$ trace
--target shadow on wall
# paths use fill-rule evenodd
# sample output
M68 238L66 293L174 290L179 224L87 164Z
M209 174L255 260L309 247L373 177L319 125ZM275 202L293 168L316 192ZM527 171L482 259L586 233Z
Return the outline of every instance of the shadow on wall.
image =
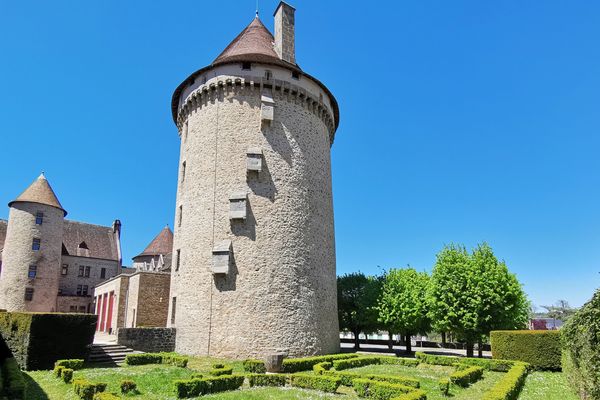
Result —
M230 225L231 231L234 235L239 236L245 236L254 242L256 239L256 227L257 223L254 215L252 209L250 199L246 199L246 220L236 219L230 219Z
M249 171L247 175L247 182L254 195L269 199L272 203L274 201L277 190L268 166L265 155L263 155L262 164L262 170L258 172Z

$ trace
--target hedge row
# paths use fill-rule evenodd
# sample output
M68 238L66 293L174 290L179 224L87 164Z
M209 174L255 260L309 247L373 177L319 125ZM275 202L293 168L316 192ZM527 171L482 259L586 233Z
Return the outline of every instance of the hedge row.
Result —
M130 354L126 356L125 361L126 365L135 365L158 364L166 364L184 368L186 367L188 362L188 358L184 356L179 355L175 353L142 353L140 354Z
M413 392L415 388L399 384L395 384L386 382L376 381L368 379L354 379L352 386L359 397L366 397L378 400L388 400L392 398Z
M75 370L77 370L83 368L84 363L84 359L65 359L61 360L57 360L54 365L55 368L61 366L65 368L69 368Z
M100 393L105 391L107 384L105 383L97 383L91 382L85 379L79 378L72 381L74 393L83 400L93 400L96 394Z
M264 362L259 360L251 359L247 359L243 361L243 368L245 372L262 374L260 373L266 373L266 367Z
M316 374L321 375L325 372L330 370L332 368L333 364L330 362L323 362L321 363L316 364L313 366L313 370Z
M250 387L259 386L274 386L278 387L285 386L288 376L281 374L248 374L247 376Z
M233 367L229 367L221 364L215 364L209 373L213 376L232 375L233 373Z
M420 384L417 379L395 375L364 374L352 372L341 372L329 370L324 372L325 375L334 376L341 378L342 385L349 386L353 385L353 380L358 379L366 379L376 381L398 384L415 388L419 388Z
M380 363L379 357L359 357L355 358L342 360L333 361L333 367L338 371L365 366L367 365L378 364Z
M484 369L481 367L476 366L472 366L454 372L449 377L451 382L461 387L467 387L471 384L476 382L482 378Z
M174 383L175 387L175 391L177 398L184 398L195 397L219 392L235 390L239 388L243 385L244 379L244 375L228 375L224 376L185 380L176 380Z
M6 358L2 364L1 369L5 393L10 399L23 399L26 384L25 379L21 371L17 362L14 358Z
M99 392L94 395L93 400L121 400L121 397L119 397L113 394L104 392Z
M518 362L508 371L502 379L498 382L488 391L484 394L482 400L517 400L517 399L526 379L528 371L528 364Z
M355 358L359 356L355 354L335 354L333 355L329 355L309 357L304 358L288 359L284 359L282 367L283 371L282 372L288 373L292 373L311 370L315 364L326 362L333 362L336 360L340 360L344 359Z
M492 349L492 357L495 359L502 359L520 361L529 363L534 369L541 370L552 370L557 371L561 369L561 357L562 353L561 348L560 335L560 331L540 330L520 330L516 331L492 331L490 337Z
M415 355L418 360L423 363L432 365L453 366L461 365L478 366L486 370L501 372L506 372L517 363L515 361L505 360L500 360L477 358L469 358L450 356L443 356L426 354L418 351Z
M389 400L427 400L427 397L425 392L421 390L415 390L415 391L395 397Z
M335 393L341 384L341 379L337 377L331 376L326 376L303 374L294 374L290 376L290 382L291 386L296 387L307 389L311 389L329 393Z

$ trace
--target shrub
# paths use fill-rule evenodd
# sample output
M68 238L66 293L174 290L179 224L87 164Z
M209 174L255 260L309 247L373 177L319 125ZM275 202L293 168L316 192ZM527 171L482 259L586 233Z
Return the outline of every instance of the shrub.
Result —
M411 392L415 390L415 388L399 384L371 380L369 379L355 379L353 382L353 387L356 393L361 397L366 397L378 400L388 400L394 397L403 395Z
M93 400L120 400L120 397L110 393L101 392L94 394Z
M204 377L203 374L198 373L194 373L192 374L190 379L202 379Z
M243 361L243 368L245 372L254 373L266 373L266 367L264 362L259 360L251 359L247 359Z
M85 359L89 351L88 346L92 344L97 316L89 314L34 313L3 312L0 315L0 335L20 366L24 370L31 370L52 369L56 360L63 359Z
M355 372L340 372L331 370L329 371L325 371L324 374L339 377L343 386L352 386L355 379L367 379L377 381L399 384L416 388L420 387L419 381L413 378L406 377L395 375L362 374Z
M290 384L295 387L310 389L331 393L335 393L340 385L342 381L338 378L333 376L324 376L304 374L294 374L290 376Z
M54 364L55 368L61 366L65 368L69 368L75 370L77 370L83 368L84 363L84 359L65 359L61 360L57 360Z
M450 388L450 379L446 378L442 379L441 378L438 382L438 387L443 396L448 396Z
M133 392L137 390L137 385L134 381L128 380L123 380L120 385L121 394L122 393L127 394L125 393Z
M125 363L128 365L135 365L158 364L166 364L184 368L186 367L188 362L188 358L184 356L179 355L175 353L142 353L140 354L128 354L125 359Z
M433 365L452 366L462 360L458 357L450 356L442 356L426 354L421 352L416 352L415 355L416 359L422 363Z
M359 357L345 360L339 360L333 361L333 367L338 371L347 369L356 368L368 365L376 364L380 364L380 357Z
M592 299L573 315L561 330L564 353L562 366L572 387L579 393L580 397L595 400L600 399L600 290L597 290Z
M355 354L335 354L329 355L310 357L293 359L284 359L282 367L284 373L292 373L311 370L315 364L323 362L332 362L336 360L355 358L359 356Z
M186 368L189 360L187 356L182 356L176 353L159 353L162 358L161 364L165 364L172 365L177 367Z
M323 362L321 363L316 364L313 366L313 370L316 374L321 375L326 371L330 370L331 369L333 364L330 362Z
M84 379L81 378L72 380L73 386L73 390L81 399L86 400L91 400L94 398L95 394L100 393L105 391L107 384L105 383L94 383Z
M62 373L62 370L66 367L60 366L55 366L53 370L55 377L60 378Z
M9 398L22 399L23 397L26 384L25 379L21 371L17 362L14 358L6 358L3 363L1 370L5 385L4 387L5 393Z
M73 376L73 369L69 368L63 368L62 371L62 380L66 383L68 384L71 383Z
M402 365L410 367L416 367L419 363L419 361L415 359L409 358L405 358L389 356L381 356L383 357L378 357L379 359L379 363L381 364Z
M216 393L224 391L235 390L242 386L244 379L244 375L229 375L227 376L211 377L202 379L180 380L175 381L175 391L178 398L196 397L212 393Z
M476 366L472 366L465 369L458 370L450 375L450 380L452 383L462 387L468 387L471 383L475 383L483 377L483 368Z
M249 374L247 376L250 387L259 386L275 386L279 387L281 386L285 386L287 379L287 375L279 374Z
M174 381L175 393L177 398L183 398L194 397L202 395L207 393L208 384L204 379L200 378L196 378L188 380L178 380Z
M225 365L220 363L214 363L216 364L212 364L212 368L215 369L220 369L225 368Z
M502 379L498 382L488 391L483 395L482 400L516 400L525 382L527 376L528 370L527 364L523 363L516 363L505 375Z
M409 393L404 394L393 398L393 399L390 400L426 400L427 398L426 394L424 391L420 390L416 390Z
M490 336L492 349L492 354L494 359L502 359L528 362L534 369L543 370L561 370L561 352L560 331L538 330L521 330L519 331L492 331Z
M215 368L211 369L209 373L214 376L228 375L232 375L233 371L233 368L231 367L226 367L224 366L220 368ZM221 364L215 364L218 365L223 365Z
M452 356L445 356L433 355L417 352L416 355L417 360L423 363L432 365L453 366L461 365L478 366L486 370L501 372L507 372L517 362L508 360L494 360L478 358L468 358Z

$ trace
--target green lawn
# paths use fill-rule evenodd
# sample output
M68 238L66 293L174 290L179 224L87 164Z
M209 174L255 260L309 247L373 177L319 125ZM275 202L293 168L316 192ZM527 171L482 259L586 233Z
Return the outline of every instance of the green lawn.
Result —
M163 365L149 365L114 368L88 368L75 372L75 376L108 383L107 392L119 393L119 383L124 380L132 380L137 383L140 394L136 396L123 396L123 399L156 400L174 400L172 380L189 378L194 372L207 373L213 363L221 362L234 367L234 373L243 373L242 362L195 357L191 357L187 369ZM201 398L219 400L260 400L264 399L283 400L311 400L336 398L342 400L358 400L351 388L341 387L338 394L326 394L315 391L303 390L292 388L245 388L241 390L211 395ZM441 378L448 377L454 369L450 367L426 365L411 367L392 365L371 365L347 371L380 374L393 374L416 378L421 382L422 389L426 391L428 400L447 400L438 390L437 381ZM533 372L528 378L519 400L577 400L576 396L572 394L563 375L559 373ZM64 384L49 371L34 371L25 373L28 384L26 400L79 400L75 395L71 385ZM483 393L501 379L504 373L486 372L483 379L466 389L451 387L452 400L479 400Z

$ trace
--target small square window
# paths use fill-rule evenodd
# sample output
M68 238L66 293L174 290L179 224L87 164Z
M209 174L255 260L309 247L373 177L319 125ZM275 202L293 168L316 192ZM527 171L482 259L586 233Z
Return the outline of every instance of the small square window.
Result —
M90 272L91 268L90 266L86 266L85 268L84 277L90 277Z
M33 238L32 245L32 250L35 251L39 251L41 246L41 240L38 238Z
M243 62L241 66L242 70L251 70L251 63L249 62Z
M105 278L106 276L106 268L101 268L100 278Z
M25 291L25 297L24 297L26 301L32 301L34 292L34 289L32 288L26 288Z
M61 275L67 275L68 273L68 264L62 264Z
M41 212L37 212L36 215L36 219L35 221L36 225L42 225L43 223L44 214Z
M85 267L83 266L79 266L78 277L83 277L84 275Z
M37 273L37 266L35 265L30 265L28 271L28 278L32 279L36 277Z

